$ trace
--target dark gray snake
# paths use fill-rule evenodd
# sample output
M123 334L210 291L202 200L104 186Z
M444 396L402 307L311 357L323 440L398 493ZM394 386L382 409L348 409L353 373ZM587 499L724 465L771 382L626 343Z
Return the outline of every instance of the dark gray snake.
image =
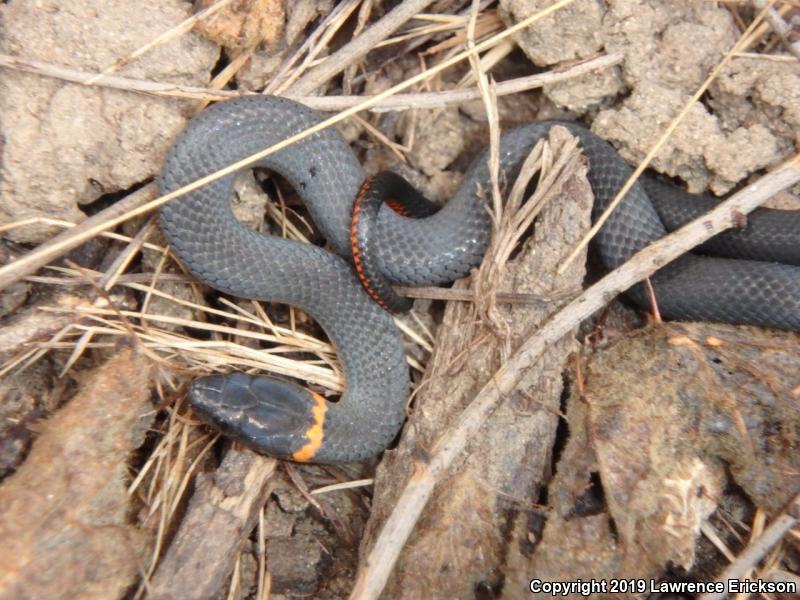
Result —
M350 147L337 131L327 128L257 163L282 175L302 196L314 221L336 252L255 232L239 223L232 214L229 199L234 176L227 176L178 199L160 209L161 226L176 255L195 276L212 287L235 296L293 305L308 311L324 329L337 349L346 377L346 393L335 404L300 386L274 379L237 373L199 378L193 382L189 398L195 410L222 431L266 454L290 459L326 463L359 461L379 454L396 435L404 419L409 380L402 342L390 315L370 299L355 277L349 256L351 208L365 176ZM661 314L670 319L721 321L800 330L800 213L766 210L751 216L747 228L718 236L711 248L737 259L685 255L657 273L652 280ZM489 238L489 220L478 191L489 180L484 152L471 165L457 194L437 213L424 219L404 218L383 205L377 217L375 253L380 270L389 280L402 285L439 285L463 276L480 261ZM283 98L252 96L213 105L193 120L176 142L166 160L161 179L161 193L169 192L274 144L319 122L321 117L307 107ZM605 266L611 270L671 229L708 209L708 200L689 198L677 189L654 181L635 185L597 235L596 244ZM589 179L595 195L594 215L601 213L632 171L610 145L575 123L561 123L577 136L589 161ZM546 134L554 122L542 122L509 131L501 141L501 165L510 181L535 143ZM630 297L642 307L650 305L642 285L630 291Z

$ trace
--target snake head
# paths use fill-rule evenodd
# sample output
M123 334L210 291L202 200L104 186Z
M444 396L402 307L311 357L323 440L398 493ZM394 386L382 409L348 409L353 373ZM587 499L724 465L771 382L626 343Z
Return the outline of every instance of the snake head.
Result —
M253 376L242 373L233 373L225 375L215 375L198 378L192 382L189 392L189 402L202 419L217 428L230 437L263 454L303 462L312 461L322 443L326 408L326 401L321 396L294 384L262 376Z

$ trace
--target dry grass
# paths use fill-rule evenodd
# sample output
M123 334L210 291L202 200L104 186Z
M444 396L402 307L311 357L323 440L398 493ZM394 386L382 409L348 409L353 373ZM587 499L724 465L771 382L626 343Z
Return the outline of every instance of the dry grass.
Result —
M62 289L103 287L107 294L96 294L93 302L75 308L76 319L46 341L32 344L0 366L0 376L25 369L49 353L56 353L63 364L61 376L92 358L86 354L111 350L120 338L133 337L161 367L156 389L166 414L158 440L137 473L133 473L129 491L144 507L142 527L155 531L156 542L144 577L151 577L163 552L166 531L170 529L192 478L218 437L204 432L184 408L185 383L198 375L236 370L292 377L332 393L342 393L345 383L333 348L316 329L292 314L286 322L276 323L258 302L219 300L225 308L210 307L191 278L169 276L180 269L167 249L156 241L151 241L152 227L138 239L107 230L112 224L106 223L85 237L101 235L121 244L120 256L128 257L104 273L73 266L47 266L42 275L29 277L32 281ZM454 56L465 55L467 16L426 15L421 23L381 43L392 44L439 41L425 53L429 57L443 53L452 65ZM322 23L320 35L313 35L279 73L284 73L282 91L311 68L349 12L342 10ZM266 216L288 237L306 241L306 227L279 202L269 202ZM432 349L432 334L412 312L412 325L397 321L406 338L427 353ZM484 39L500 30L500 23L493 11L486 11L474 24L473 39ZM147 59L142 50L120 59L84 83L102 85L107 76L134 59ZM137 253L145 254L155 269L126 278L126 268ZM402 156L402 151L351 110L350 114L391 151ZM36 218L5 226L2 231L36 222L70 228L73 224L53 219ZM370 480L324 486L316 494L368 484ZM155 39L144 50L188 29L182 25ZM263 527L259 529L260 565L264 564ZM191 293L174 293L174 285L186 286ZM160 300L158 313L149 309L155 297ZM410 359L411 366L421 372L425 365ZM227 69L225 78L233 77L236 69ZM55 313L69 309L42 307ZM359 2L341 4L352 10ZM429 74L422 73L416 79L423 82ZM189 311L193 317L172 316ZM243 60L232 64L241 68Z

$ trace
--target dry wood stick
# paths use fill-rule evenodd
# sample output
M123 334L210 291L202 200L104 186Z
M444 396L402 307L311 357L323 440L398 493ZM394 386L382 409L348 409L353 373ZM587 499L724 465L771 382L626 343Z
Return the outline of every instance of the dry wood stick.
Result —
M794 527L800 522L800 494L798 494L784 511L765 529L761 535L750 543L739 555L718 577L717 581L723 583L726 588L729 579L741 579L751 569L755 567L778 542ZM722 600L727 596L727 592L707 593L701 596L699 600Z
M87 241L90 237L81 236L81 233L95 228L99 225L139 207L153 198L157 195L157 188L155 183L150 183L120 200L109 207L88 218L75 226L58 234L26 255L27 260L18 267L16 261L0 268L0 290L16 282Z
M792 26L785 21L779 12L772 8L771 3L766 0L753 0L754 7L758 10L762 10L766 8L765 19L780 38L784 46L791 54L800 60L800 41L792 41L790 37L792 33Z
M406 22L431 4L434 0L405 0L353 40L331 55L322 63L308 72L290 88L290 92L296 94L310 94L315 90L372 50L380 42L387 38Z
M104 75L91 85L157 96L208 101L218 101L248 95L256 95L255 92L225 90L135 79L117 76ZM596 70L609 68L623 61L621 52L600 56L563 68L495 83L497 96L503 96L522 92L591 73ZM480 99L480 90L476 88L421 93L399 94L383 99L368 109L374 112L399 111L414 108L421 109L440 108L448 105ZM86 72L41 61L12 56L0 53L0 67L87 85L91 79L97 79L99 74ZM290 98L319 111L334 112L350 108L371 97L354 95L312 96L285 94Z
M207 475L199 481L180 526L153 578L149 583L148 596L151 600L177 598L194 599L217 598L233 568L239 548L253 528L263 504L277 463L274 459L258 455L250 451L230 449L213 476Z

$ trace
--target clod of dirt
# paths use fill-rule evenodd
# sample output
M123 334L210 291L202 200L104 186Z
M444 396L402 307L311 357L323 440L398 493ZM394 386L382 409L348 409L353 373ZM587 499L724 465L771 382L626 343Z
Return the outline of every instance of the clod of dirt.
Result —
M460 118L458 110L454 108L448 108L435 111L426 111L417 115L415 142L408 156L412 164L428 175L437 173L447 168L463 150L465 142L464 121Z
M31 289L31 285L23 281L10 286L0 292L0 319L12 314L22 307L26 302Z
M168 144L185 124L186 101L161 99L122 91L80 85L5 69L0 72L0 135L3 157L0 173L0 225L36 216L78 222L85 217L80 207L107 193L124 190L157 174ZM97 73L153 39L154 32L166 31L188 17L191 6L179 0L148 0L132 3L121 0L44 0L36 3L17 1L0 5L0 52ZM197 34L188 33L154 49L121 70L122 75L135 78L204 86L218 57L218 48ZM41 241L62 230L51 226L35 225L13 230L6 235L17 241L32 243Z
M286 42L289 45L293 44L305 28L310 23L319 16L327 15L333 9L333 4L332 0L293 0L287 7Z
M759 124L737 128L729 133L722 129L718 118L712 114L701 104L695 104L666 144L651 163L655 170L686 181L690 192L701 192L709 188L716 193L722 193L751 173L778 161L782 158L777 141L767 128ZM602 111L595 120L592 127L593 131L616 146L622 156L630 163L637 164L657 142L665 129L689 99L687 94L649 82L643 82L619 108Z
M571 434L549 491L548 519L543 531L517 526L510 552L506 598L516 598L532 572L544 580L571 580L576 578L661 577L669 565L691 569L695 563L700 527L723 498L727 472L756 505L772 513L800 490L800 439L797 426L800 421L800 409L793 394L800 366L793 334L721 325L695 324L670 324L650 327L618 339L589 358L583 390L572 395L567 413ZM527 539L533 539L536 549L524 547Z
M793 150L795 145L800 145L800 64L796 61L791 62L737 57L730 64L711 85L710 105L726 130L758 124L768 129L776 138L782 155Z
M279 475L266 510L265 527L267 567L271 578L271 592L284 593L289 597L340 598L348 595L357 562L357 545L364 525L364 507L356 490L341 490L314 496L319 505L314 509L306 498L299 493L295 483ZM330 476L318 467L300 467L296 474L308 484L314 481L330 482Z
M564 61L588 58L601 50L602 46L601 32L604 14L603 5L595 0L578 0L546 17L515 35L514 40L534 64L542 66L554 64ZM518 22L548 7L550 3L546 0L500 0L499 16L506 22Z
M33 427L36 421L48 413L55 405L54 399L59 398L63 387L54 378L54 368L50 360L42 359L20 372L5 376L0 382L0 480L8 474L20 464L27 453L33 438Z
M298 515L287 512L280 508L277 501L270 501L267 505L265 519L265 536L267 539L276 538L286 538L290 537L298 517Z
M620 52L626 57L619 67L543 88L546 97L559 106L580 114L606 106L594 122L593 131L614 144L629 162L639 162L739 36L729 10L707 2L665 2L649 0L614 0L605 4L590 0L578 2L533 25L514 39L537 66L551 67L600 52ZM708 98L695 106L652 163L655 170L684 180L691 191L726 192L750 174L786 159L794 150L800 128L800 68L796 61L782 62L735 57L709 90ZM508 22L516 22L549 4L543 0L502 0L500 15ZM628 97L620 105L610 106L627 87Z
M606 52L622 52L626 56L622 68L626 84L634 89L642 82L649 81L690 94L696 91L711 70L719 61L722 54L732 46L739 34L728 9L706 2L665 2L658 0L616 0L608 4L608 10L603 19L601 38Z
M792 393L800 367L792 334L720 325L674 324L642 331L609 347L591 361L585 393L603 485L611 515L626 546L640 550L637 559L628 558L631 575L649 561L657 569L670 563L690 568L694 558L694 539L705 516L715 507L720 490L723 462L728 464L735 480L757 505L774 512L800 489L800 440L797 429L800 413ZM652 536L652 531L662 531L664 536Z
M306 521L302 522L291 538L269 538L267 542L268 569L272 578L272 589L277 593L285 593L295 595L313 595L317 592L322 577L326 575L331 563L330 557L317 539L320 533L313 530Z
M269 82L281 63L284 55L280 53L274 53L270 50L256 50L249 59L236 76L236 81L241 90L263 90Z
M140 573L143 547L141 534L128 523L129 499L125 485L128 454L141 443L152 416L149 389L151 381L148 361L133 350L125 350L85 378L77 395L62 409L44 423L26 462L0 486L0 540L4 549L0 557L0 570L4 575L0 588L0 599L32 598L105 598L121 596Z
M249 228L257 230L263 230L264 220L268 197L261 188L251 172L245 172L238 176L234 184L233 193L231 197L231 208L237 219Z
M215 14L199 22L195 28L214 42L229 49L236 51L252 48L263 43L271 47L277 44L283 31L285 15L284 0L236 0ZM215 4L215 0L200 0L198 8L203 9Z
M615 68L606 69L596 74L586 75L559 83L546 85L543 89L545 96L557 106L577 114L581 114L595 107L607 105L624 87L619 69Z
M603 46L601 36L604 13L601 3L591 0L581 0L565 7L515 35L514 40L533 63L542 67L589 58L600 52ZM562 83L545 86L543 94L557 105L580 114L610 98L614 98L623 88L619 68L615 67ZM544 9L549 4L545 1L533 0L501 0L499 14L506 23L512 24Z

